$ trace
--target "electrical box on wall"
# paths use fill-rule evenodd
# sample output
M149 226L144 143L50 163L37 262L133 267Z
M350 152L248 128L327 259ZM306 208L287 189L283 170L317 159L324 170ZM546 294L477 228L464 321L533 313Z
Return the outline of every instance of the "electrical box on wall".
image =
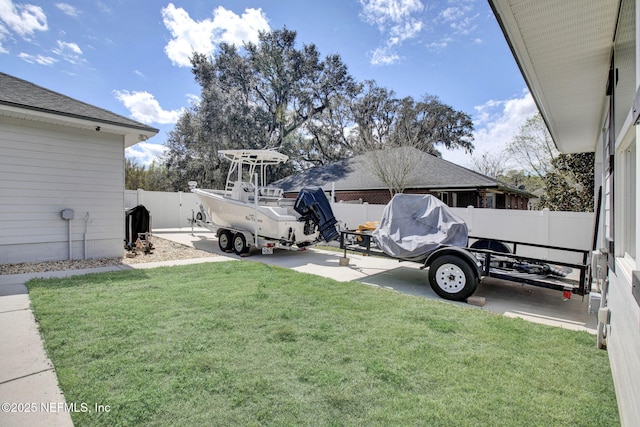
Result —
M62 219L66 220L70 220L74 219L74 211L70 209L65 209L61 211L61 215Z

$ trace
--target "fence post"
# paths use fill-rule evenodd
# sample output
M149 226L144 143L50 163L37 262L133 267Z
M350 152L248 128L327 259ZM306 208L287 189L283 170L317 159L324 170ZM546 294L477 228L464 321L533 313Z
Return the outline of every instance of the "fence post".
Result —
M140 205L144 204L144 190L142 189L137 189L137 204L135 205Z
M473 231L474 213L474 206L470 205L468 206L467 207L467 211L468 215L467 218L468 218L466 222L467 222L468 231L471 232Z
M546 244L549 245L552 240L551 237L550 213L550 210L547 208L543 208L541 212L542 212L543 220L543 224L545 232L545 237L546 241L542 244ZM549 251L547 248L545 251L545 259L548 259L549 255Z
M178 191L179 206L178 211L178 227L181 228L182 226L182 196L183 192L182 191Z

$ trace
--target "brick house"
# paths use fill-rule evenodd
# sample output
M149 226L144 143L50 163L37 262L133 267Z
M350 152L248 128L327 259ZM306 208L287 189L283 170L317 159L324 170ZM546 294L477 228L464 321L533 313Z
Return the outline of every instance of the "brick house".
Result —
M465 207L469 206L505 209L528 209L529 199L535 197L530 193L432 155L426 155L416 149L409 148L416 151L416 158L420 159L410 180L403 193L416 194L433 194L452 207ZM364 202L372 204L387 204L392 197L387 185L376 176L364 154L307 170L280 180L272 184L283 189L285 196L294 198L303 187L320 187L328 192L333 190L335 202Z

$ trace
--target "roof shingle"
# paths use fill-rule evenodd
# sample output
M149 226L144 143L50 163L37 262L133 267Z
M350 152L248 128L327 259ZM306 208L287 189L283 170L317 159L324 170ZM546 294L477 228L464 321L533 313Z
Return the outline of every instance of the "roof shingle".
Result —
M281 188L286 192L296 192L304 187L317 186L328 190L331 185L335 185L335 190L343 191L387 189L386 185L379 179L367 165L366 154L363 154L329 164L313 168L282 179L273 184ZM420 156L422 159L418 167L420 172L408 187L424 189L508 188L513 191L519 191L499 181L432 155L426 155L415 148L409 148L416 151L416 156Z
M0 105L4 105L80 119L86 119L106 124L110 124L150 132L157 133L159 130L146 125L95 106L77 100L10 75L0 72Z

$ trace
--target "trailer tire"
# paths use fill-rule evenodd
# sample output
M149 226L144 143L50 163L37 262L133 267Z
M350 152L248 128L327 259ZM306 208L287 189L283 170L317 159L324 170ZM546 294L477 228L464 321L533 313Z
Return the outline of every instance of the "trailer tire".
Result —
M429 281L434 292L444 299L458 301L465 300L474 293L478 285L478 280L471 267L465 260L458 256L450 254L440 256L433 260L429 267Z
M246 242L246 240L245 236L241 233L236 233L233 238L233 250L237 255L241 255L246 254L249 250L249 248Z
M218 236L218 241L220 249L224 252L231 252L232 250L232 233L228 230L221 230Z

